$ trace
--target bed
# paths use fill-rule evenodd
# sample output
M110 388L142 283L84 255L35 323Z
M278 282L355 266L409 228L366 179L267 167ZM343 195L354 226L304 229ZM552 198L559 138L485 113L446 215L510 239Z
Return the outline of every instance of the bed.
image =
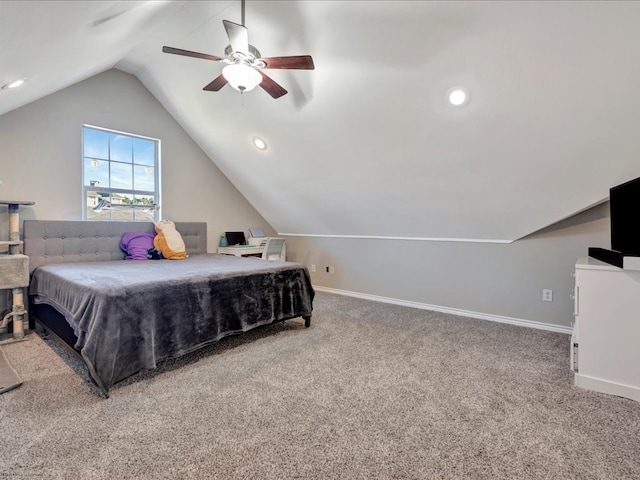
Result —
M154 232L154 223L148 222L69 221L25 220L23 226L25 254L29 256L30 280L29 292L30 316L82 358L93 380L107 397L114 384L141 371L156 368L159 361L188 354L230 335L239 334L266 324L302 317L306 327L310 326L314 294L307 269L302 264L207 253L206 222L176 222L175 226L182 236L189 255L185 260L125 260L125 254L120 248L120 239L125 232Z

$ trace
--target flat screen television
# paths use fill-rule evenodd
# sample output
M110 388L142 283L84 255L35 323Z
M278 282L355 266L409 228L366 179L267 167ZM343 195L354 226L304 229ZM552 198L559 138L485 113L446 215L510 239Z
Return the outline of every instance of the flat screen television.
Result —
M640 257L640 230L639 226L640 220L640 178L638 178L610 188L609 202L610 206L610 222L611 250L598 247L589 247L588 252L589 256L621 268L625 265L624 257Z
M621 253L625 256L640 256L640 178L638 178L611 188L610 195L611 249Z

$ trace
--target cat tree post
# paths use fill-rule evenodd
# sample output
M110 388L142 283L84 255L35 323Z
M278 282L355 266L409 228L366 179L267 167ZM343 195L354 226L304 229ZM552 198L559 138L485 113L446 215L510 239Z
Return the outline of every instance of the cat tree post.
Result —
M1 243L8 247L8 255L0 255L0 289L12 289L12 307L10 312L0 319L0 327L6 327L12 320L13 324L13 340L20 340L24 338L24 319L27 312L24 308L24 290L29 283L28 257L22 254L22 242L20 238L19 207L23 205L34 205L36 202L26 201L10 201L0 200L0 205L8 205L9 221L9 240Z

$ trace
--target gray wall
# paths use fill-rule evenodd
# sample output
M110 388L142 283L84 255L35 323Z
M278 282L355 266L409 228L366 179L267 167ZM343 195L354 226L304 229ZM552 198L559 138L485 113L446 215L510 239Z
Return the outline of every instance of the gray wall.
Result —
M589 246L610 247L608 204L604 204L511 244L500 244L302 237L288 237L288 258L318 268L311 278L317 286L481 314L544 323L564 327L571 326L573 305L570 295L573 284L571 272L577 258L586 255ZM262 226L269 235L274 231L135 77L116 70L110 70L21 108L0 116L0 179L5 183L0 188L0 199L36 201L36 206L21 209L21 218L56 219L81 219L81 125L85 123L162 139L162 197L163 217L177 221L207 221L209 228L209 251L215 251L218 233L224 230L246 230L251 226ZM542 288L554 289L554 302L542 302ZM6 236L8 227L5 216L0 216L0 235ZM335 266L335 274L324 273L324 266ZM0 215L6 214L6 207L0 207Z
M573 287L572 269L579 256L587 256L588 247L610 247L608 202L580 214L511 244L501 244L303 237L288 237L288 257L309 265L316 264L316 273L311 273L313 285L469 312L483 316L498 316L502 321L521 320L570 327L573 320L573 301L570 297ZM542 289L553 289L553 302L542 302ZM325 273L325 267L331 265L336 269L334 274Z
M162 217L175 221L206 221L208 225L209 251L215 251L221 231L230 230L246 230L254 225L263 227L266 233L273 233L272 228L238 191L139 81L133 76L117 70L110 70L20 108L0 116L0 180L4 183L0 188L0 199L36 201L35 206L20 208L20 219L82 219L82 190L81 127L84 123L161 139L161 173ZM0 206L0 238L6 239L8 234L7 206ZM4 295L0 291L0 309Z

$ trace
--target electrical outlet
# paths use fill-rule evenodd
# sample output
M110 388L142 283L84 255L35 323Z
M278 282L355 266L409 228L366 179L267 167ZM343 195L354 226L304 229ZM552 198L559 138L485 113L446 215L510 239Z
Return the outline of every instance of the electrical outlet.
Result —
M553 300L553 290L549 289L543 289L543 301L550 302L554 301Z
M311 272L316 272L316 266L317 265L313 264L311 266Z
M330 274L334 274L335 272L335 270L333 266L330 266L329 268L329 272Z

